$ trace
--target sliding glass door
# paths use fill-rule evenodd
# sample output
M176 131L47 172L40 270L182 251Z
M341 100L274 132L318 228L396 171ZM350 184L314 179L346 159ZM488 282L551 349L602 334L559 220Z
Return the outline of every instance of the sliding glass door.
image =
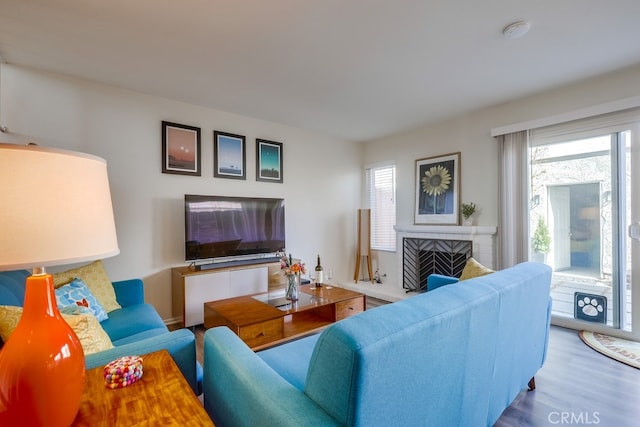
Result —
M613 130L600 128L582 132L552 132L532 133L529 152L530 190L529 219L530 259L546 263L553 268L552 290L553 314L564 318L628 331L632 330L632 247L627 231L630 224L635 189L632 180L632 146L637 138L630 126Z

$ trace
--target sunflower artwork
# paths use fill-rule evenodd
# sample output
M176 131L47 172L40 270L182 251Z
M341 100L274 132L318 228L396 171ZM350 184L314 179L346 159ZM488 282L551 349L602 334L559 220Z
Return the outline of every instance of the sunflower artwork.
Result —
M435 158L417 160L416 167L416 223L453 224L457 224L458 210L458 181L457 177L459 158L459 153Z

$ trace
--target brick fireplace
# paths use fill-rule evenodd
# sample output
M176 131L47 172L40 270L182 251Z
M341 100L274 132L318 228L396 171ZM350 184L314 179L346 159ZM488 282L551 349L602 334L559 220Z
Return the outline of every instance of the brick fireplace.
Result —
M496 251L495 247L497 228L484 226L431 226L408 225L396 227L398 255L398 272L402 273L403 281L402 287L408 292L425 290L427 274L436 273L459 276L468 257L473 256L477 261L486 266L495 269L496 263Z

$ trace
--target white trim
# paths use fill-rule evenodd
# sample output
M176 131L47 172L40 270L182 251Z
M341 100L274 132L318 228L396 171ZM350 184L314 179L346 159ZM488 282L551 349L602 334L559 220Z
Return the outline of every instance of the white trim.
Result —
M394 226L395 231L401 233L423 233L440 234L463 235L493 235L497 234L497 226L462 226L440 225L419 225L402 224Z
M504 126L491 129L491 136L494 137L515 132L543 127L585 118L632 108L640 107L640 96L636 96L619 100L597 105L576 110L569 112L543 118L531 120L514 124Z
M384 160L386 161L381 161L368 164L364 166L365 171L366 170L371 169L381 168L385 167L396 166L395 160Z

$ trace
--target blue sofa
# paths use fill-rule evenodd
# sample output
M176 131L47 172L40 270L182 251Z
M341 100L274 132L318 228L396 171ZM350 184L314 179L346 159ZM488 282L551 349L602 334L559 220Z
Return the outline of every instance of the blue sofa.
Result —
M87 369L105 365L113 360L126 355L140 355L164 349L169 352L196 394L201 394L202 369L196 360L196 347L194 334L188 328L170 332L153 306L144 302L144 285L141 279L112 282L118 303L123 307L108 313L109 318L101 322L101 325L112 341L114 348L85 356L85 365ZM23 306L25 287L25 280L31 273L25 270L0 272L0 305Z
M218 426L389 426L393 425L414 426L491 426L522 390L526 389L545 360L548 341L551 304L550 295L551 268L543 264L524 263L492 274L441 287L435 290L367 311L334 324L320 334L255 353L226 327L212 328L204 335L204 378L203 387L205 408Z

